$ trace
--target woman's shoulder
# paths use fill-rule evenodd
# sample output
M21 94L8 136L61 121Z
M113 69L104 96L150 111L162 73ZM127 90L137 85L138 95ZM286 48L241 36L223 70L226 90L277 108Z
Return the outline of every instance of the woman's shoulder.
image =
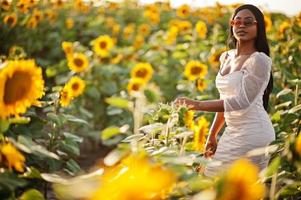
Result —
M258 51L254 53L254 56L252 56L253 58L254 63L266 66L271 66L272 62L272 59L267 55L263 52L258 52Z

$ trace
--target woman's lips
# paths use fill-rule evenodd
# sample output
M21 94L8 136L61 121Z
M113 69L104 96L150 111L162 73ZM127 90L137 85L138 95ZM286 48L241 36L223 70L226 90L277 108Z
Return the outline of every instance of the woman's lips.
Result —
M246 34L248 32L243 31L239 31L236 33L241 35L242 34Z

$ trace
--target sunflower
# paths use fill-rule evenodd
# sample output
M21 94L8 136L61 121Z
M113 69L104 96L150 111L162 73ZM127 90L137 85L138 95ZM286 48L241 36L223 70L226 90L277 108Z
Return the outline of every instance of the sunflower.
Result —
M170 2L161 2L162 5L161 6L163 11L171 11L171 7Z
M153 25L156 25L160 23L160 13L154 13L150 15L149 18L149 19Z
M14 14L6 15L3 20L4 24L8 25L10 28L14 27L16 25L17 21L17 15L16 13L12 13Z
M166 44L170 45L174 43L175 43L176 40L178 35L179 29L175 26L174 26L170 28L169 29L166 34L165 39Z
M66 41L62 42L62 47L67 57L73 54L73 44L71 42L67 42Z
M202 21L198 21L196 25L196 31L198 34L198 35L201 39L205 39L206 37L207 32L207 28L206 23Z
M134 92L137 92L141 90L145 84L145 82L143 82L143 80L139 78L134 78L130 79L130 80L127 86L128 93L130 94Z
M207 65L203 64L198 61L194 60L190 61L189 61L185 67L184 75L190 80L194 81L195 79L200 78L204 78L206 76L207 72Z
M119 4L115 2L109 2L108 4L108 8L111 10L117 10L119 8Z
M144 10L144 17L150 20L152 24L158 24L160 21L160 14L158 9L156 5L150 5L152 6L148 6L146 10L145 12Z
M70 69L71 70L78 73L81 72L85 71L88 68L89 64L88 58L82 53L75 53L70 56L67 57L68 61L68 66Z
M189 110L185 112L184 119L185 126L190 130L193 130L194 126L194 111L190 110Z
M301 158L301 132L300 132L296 139L295 145L295 149L296 151L299 155Z
M110 51L114 46L114 42L112 38L110 36L106 35L101 35L93 41L93 47L94 51L98 56L103 57L108 57Z
M39 22L43 19L43 15L42 15L41 11L40 11L37 9L36 8L33 12L33 13L32 17L35 18L36 21Z
M107 17L105 21L105 25L110 28L114 27L113 26L116 22L115 18L111 17Z
M69 87L65 87L61 90L60 95L60 97L59 102L62 107L66 107L69 106L73 98L71 92L72 94L72 92Z
M111 200L131 200L135 199L144 200L154 200L167 199L168 195L173 189L176 183L177 179L176 174L172 171L166 168L160 164L152 162L149 158L142 154L131 154L125 158L117 165L106 169L100 181L101 181L102 185L94 192L89 200L108 199L107 196Z
M141 35L137 35L134 40L133 48L134 47L136 49L138 49L142 47L145 41L144 42L144 37Z
M28 20L27 24L27 28L34 29L35 29L38 24L38 20L37 22L36 18L32 17Z
M56 20L58 16L57 13L50 9L46 9L44 13L45 17L52 23L54 23Z
M27 108L34 104L36 105L40 102L36 101L43 96L44 85L44 81L42 75L42 71L40 67L37 67L34 60L19 60L17 61L8 61L3 64L0 68L0 118L6 118L12 115L17 116L22 113L26 113Z
M117 24L114 24L112 28L112 32L113 36L117 36L120 32L121 26L120 25L116 23Z
M204 152L204 149L206 141L206 136L208 135L209 129L209 123L206 119L206 118L202 116L198 120L197 125L194 126L194 148L195 150L200 152Z
M173 19L168 22L168 26L169 28L174 27L180 28L180 24L182 21L178 19Z
M67 18L65 23L67 28L68 29L72 29L74 25L74 20L71 18Z
M265 192L265 186L259 180L258 174L259 172L258 167L256 166L250 161L244 158L235 161L230 167L227 171L225 176L221 180L220 188L220 192L217 197L217 200L255 200L264 198Z
M124 39L127 39L128 40L133 34L135 30L135 24L131 23L129 24L125 27L123 31L123 35Z
M68 82L65 87L68 87L71 92L71 96L73 97L77 97L83 93L85 88L85 81L81 79L81 78L77 76L73 76Z
M279 28L279 32L281 37L284 37L285 31L290 28L290 23L287 21L285 21L281 23Z
M197 79L196 80L196 88L200 91L205 91L203 90L207 88L207 85L205 79L199 78Z
M148 36L150 33L150 26L147 24L141 24L138 28L138 34L145 36Z
M125 57L121 54L118 54L118 55L112 58L110 62L112 64L117 64L121 62L121 60Z
M182 34L186 33L192 29L192 25L190 21L180 21L179 25L180 33L184 33Z
M142 81L146 83L147 82L151 79L153 74L153 70L152 66L148 63L139 63L132 69L131 74L131 78L138 78L142 80Z
M19 1L17 5L18 8L20 12L25 14L26 13L30 10L29 9L28 4L27 6L24 2L20 1Z
M211 54L209 58L209 60L208 60L212 67L215 67L219 65L220 64L220 60L219 60L222 53L226 51L227 49L226 47L213 51L215 52Z
M176 12L178 17L185 18L189 17L190 13L190 7L188 5L184 4L185 5L180 6L177 10Z
M33 7L37 5L38 3L38 1L36 0L27 0L28 5L29 7Z
M24 171L24 167L25 157L10 143L5 143L7 144L2 144L0 147L0 161L4 160L6 163L9 169L11 169L13 168L19 172L23 172ZM4 159L1 158L3 157Z
M1 3L1 8L7 11L9 10L11 5L10 1L4 0L2 0Z
M53 3L53 7L56 9L60 9L64 7L64 1L62 0L55 0Z
M267 33L268 32L272 29L272 22L271 18L265 15L264 18L264 20Z

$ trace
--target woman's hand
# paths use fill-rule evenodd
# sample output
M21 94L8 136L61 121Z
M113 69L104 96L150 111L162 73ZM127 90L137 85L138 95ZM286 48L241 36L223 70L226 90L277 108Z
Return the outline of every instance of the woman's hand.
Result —
M209 136L209 137L206 143L205 148L205 158L212 157L210 156L214 155L217 148L217 140L215 136Z
M196 110L196 101L193 100L186 97L181 97L177 98L174 102L177 106L181 106L186 105L189 109Z

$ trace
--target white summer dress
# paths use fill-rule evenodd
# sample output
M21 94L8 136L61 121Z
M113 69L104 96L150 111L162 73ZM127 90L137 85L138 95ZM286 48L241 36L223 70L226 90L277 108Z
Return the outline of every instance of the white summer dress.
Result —
M217 148L215 153L211 159L219 162L209 162L205 168L204 173L207 176L213 176L224 170L234 161L245 156L251 150L269 145L275 138L275 132L268 114L264 109L262 97L269 81L272 61L266 54L256 51L244 62L240 70L223 75L218 72L215 82L220 95L220 99L224 99L224 115L226 126L225 130L218 142ZM249 158L252 162L258 166L260 171L266 167L270 158L266 155L250 157ZM236 52L236 48L223 53L220 57L220 62L223 63L227 53L230 60L227 65L233 65ZM221 165L216 165L216 163L221 163Z

